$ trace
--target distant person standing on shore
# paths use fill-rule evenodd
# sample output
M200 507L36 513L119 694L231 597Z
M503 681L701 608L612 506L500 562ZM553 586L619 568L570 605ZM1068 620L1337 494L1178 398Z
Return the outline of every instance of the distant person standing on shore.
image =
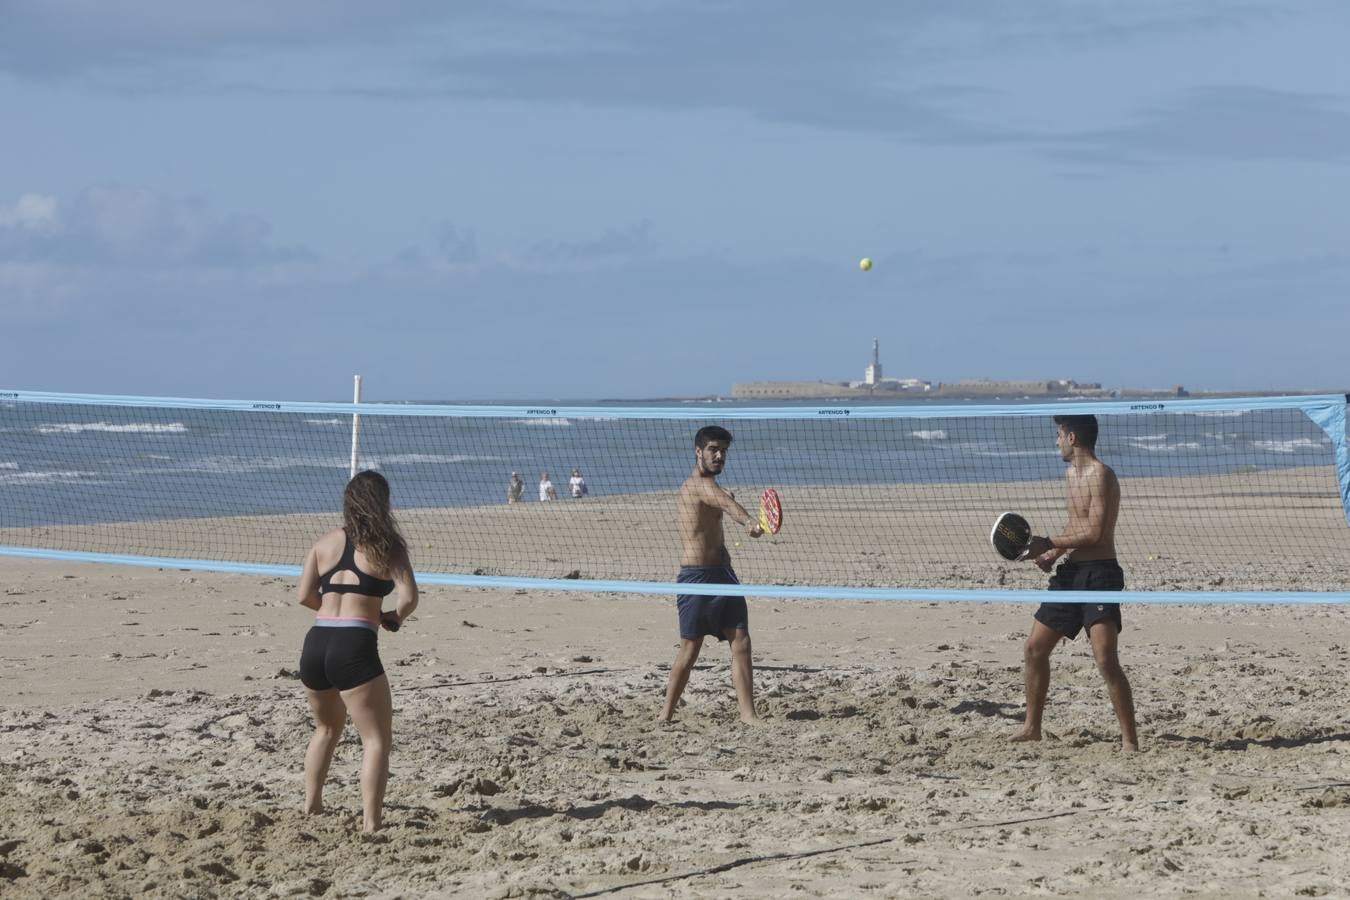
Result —
M520 502L523 492L524 483L517 471L512 471L510 477L508 484L507 499L509 504Z
M571 495L574 499L578 499L587 495L588 489L585 480L578 468L574 468L569 482Z
M550 477L549 473L546 471L543 473L538 486L539 498L540 503L557 499L556 489Z

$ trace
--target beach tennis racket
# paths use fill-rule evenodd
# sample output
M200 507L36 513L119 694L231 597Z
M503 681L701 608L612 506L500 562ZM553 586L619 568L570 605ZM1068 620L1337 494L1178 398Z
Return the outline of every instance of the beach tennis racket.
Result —
M1005 512L997 518L990 535L991 546L1004 558L1011 561L1019 560L1025 555L1032 537L1031 527L1024 517L1014 512Z
M777 534L781 528L782 522L782 510L780 498L776 490L772 488L768 488L763 491L760 499L759 524L763 531L770 534Z

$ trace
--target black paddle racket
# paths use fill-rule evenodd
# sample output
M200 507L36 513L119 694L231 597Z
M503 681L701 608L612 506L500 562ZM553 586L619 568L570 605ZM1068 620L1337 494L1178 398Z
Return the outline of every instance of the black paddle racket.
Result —
M996 520L990 534L991 546L1005 559L1012 561L1019 560L1025 556L1032 537L1031 527L1024 517L1014 512L1005 512Z

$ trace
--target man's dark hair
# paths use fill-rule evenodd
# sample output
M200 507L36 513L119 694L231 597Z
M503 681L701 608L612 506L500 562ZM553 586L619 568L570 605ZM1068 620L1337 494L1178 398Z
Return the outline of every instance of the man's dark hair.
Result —
M695 447L700 450L713 441L719 441L730 445L733 439L731 433L721 426L709 425L699 429L695 437Z
M1095 415L1058 415L1053 417L1054 423L1075 436L1079 444L1089 451L1094 450L1098 435L1098 423Z

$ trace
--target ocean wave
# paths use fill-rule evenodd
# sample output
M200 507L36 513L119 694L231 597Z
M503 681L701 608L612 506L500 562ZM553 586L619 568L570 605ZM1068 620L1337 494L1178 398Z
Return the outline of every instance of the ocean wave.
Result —
M1142 442L1156 443L1164 441L1169 437L1169 433L1164 433L1153 435L1138 435L1130 438L1132 443L1137 441Z
M946 440L948 436L946 431L941 429L935 429L933 430L920 430L912 431L911 436L921 440Z
M1173 453L1185 450L1198 450L1200 446L1199 442L1185 441L1168 444L1142 439L1131 440L1131 445L1136 449L1151 452Z
M41 434L73 434L87 432L130 433L165 434L174 433L185 433L189 430L184 423L143 423L115 424L104 422L95 423L59 423L36 426L36 431Z
M203 472L214 474L243 474L264 471L272 471L296 468L326 468L347 469L351 460L342 458L296 457L262 457L212 456L195 460L152 472L177 471Z
M98 473L81 471L30 471L26 472L12 472L0 473L0 484L26 484L48 482L70 484L79 482L88 483L100 483Z
M1321 451L1326 441L1320 442L1307 438L1299 438L1291 440L1275 441L1254 441L1253 445L1256 449L1269 452L1289 454L1304 451Z
M546 417L544 418L538 418L518 419L512 420L513 424L520 424L534 426L571 427L572 423L568 418L562 417Z
M489 456L407 453L382 456L365 457L361 461L362 465L376 468L397 465L428 464L458 464L468 462L493 462L502 461L502 457Z
M1021 450L976 449L972 452L977 456L993 458L1019 458L1044 457L1056 454L1053 449Z
M328 418L330 419L316 419L306 418L304 421L309 424L328 426L337 426L350 424L351 419Z
M1203 418L1237 418L1248 414L1251 410L1224 410L1222 411L1197 412L1193 415Z
M292 469L311 468L348 470L350 457L292 456L283 457L273 456L248 457L227 455L217 455L188 461L158 469L141 469L137 474L157 474L165 472L199 472L213 474L241 474ZM398 454L361 456L358 462L362 468L377 469L403 465L430 464L454 465L470 462L499 462L501 457L487 456L408 453Z
M20 466L16 463L12 462L0 462L0 470L17 470Z

